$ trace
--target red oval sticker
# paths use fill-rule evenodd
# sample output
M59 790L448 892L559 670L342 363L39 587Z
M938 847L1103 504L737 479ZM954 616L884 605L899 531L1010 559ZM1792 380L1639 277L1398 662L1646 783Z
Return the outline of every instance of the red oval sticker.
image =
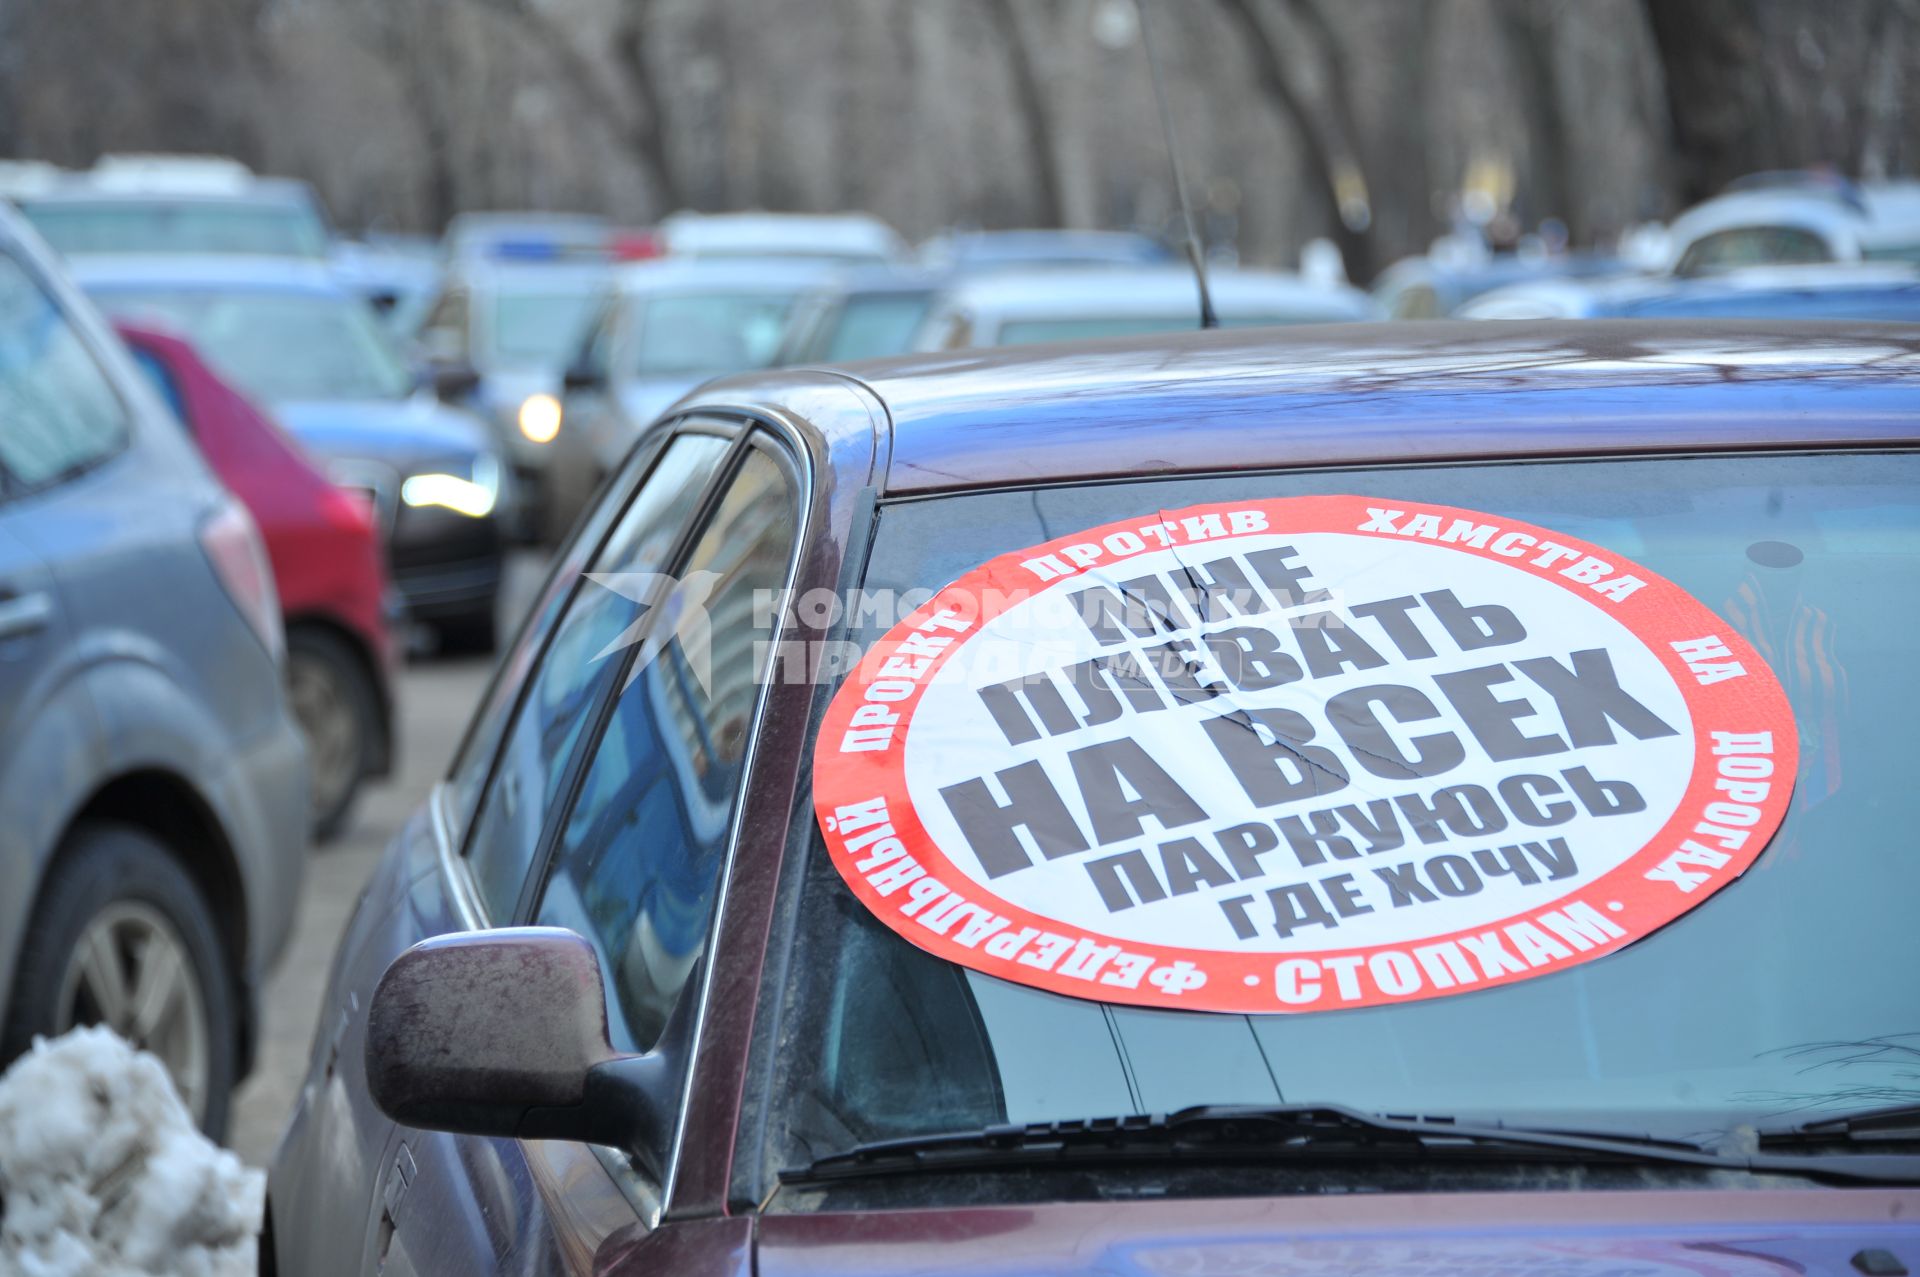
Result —
M865 906L912 944L977 971L1095 1001L1233 1012L1325 1010L1452 995L1544 974L1615 951L1686 913L1743 872L1766 845L1788 808L1798 752L1791 712L1774 674L1724 619L1672 583L1611 552L1548 529L1469 510L1347 495L1203 505L1121 521L997 557L948 586L870 649L830 704L815 750L815 808L835 865Z

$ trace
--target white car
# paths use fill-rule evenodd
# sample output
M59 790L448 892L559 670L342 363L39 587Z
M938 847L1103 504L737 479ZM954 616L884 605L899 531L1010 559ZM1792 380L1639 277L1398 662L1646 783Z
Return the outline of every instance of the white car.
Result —
M1734 190L1701 203L1680 216L1670 227L1671 269L1676 275L1691 276L1746 266L1872 260L1920 260L1920 181L1859 184L1795 184Z
M928 316L915 343L920 351L998 346L1144 334L1198 327L1199 307L1196 280L1188 268L1169 266L1095 271L1069 269L982 277L960 283ZM1211 272L1208 284L1222 327L1365 321L1378 316L1367 294L1347 286L1318 284L1290 274L1237 270Z
M845 266L874 265L903 260L909 251L900 236L887 224L869 214L781 214L757 212L706 214L681 212L664 219L658 228L668 255L686 258L787 258L834 262Z

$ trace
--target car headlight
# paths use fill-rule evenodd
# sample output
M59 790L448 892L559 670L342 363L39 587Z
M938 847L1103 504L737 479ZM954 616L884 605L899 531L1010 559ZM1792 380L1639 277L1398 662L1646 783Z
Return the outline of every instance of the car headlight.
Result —
M496 458L484 453L473 460L470 478L442 472L414 474L403 480L400 492L401 500L410 507L439 506L476 519L492 514L498 500L500 487L500 467Z
M563 410L560 401L551 394L537 393L527 397L520 405L517 416L517 423L521 434L529 441L538 444L550 443L560 431Z

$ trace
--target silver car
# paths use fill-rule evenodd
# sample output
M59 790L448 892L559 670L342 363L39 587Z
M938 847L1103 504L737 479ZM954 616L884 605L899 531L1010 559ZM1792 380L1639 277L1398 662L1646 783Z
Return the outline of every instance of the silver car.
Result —
M258 985L287 938L306 853L307 785L303 744L281 692L282 637L272 577L252 519L209 473L189 438L91 307L60 275L50 253L18 217L0 209L0 1063L27 1049L35 1036L103 1022L165 1061L197 1121L216 1137L225 1128L230 1092L252 1063Z

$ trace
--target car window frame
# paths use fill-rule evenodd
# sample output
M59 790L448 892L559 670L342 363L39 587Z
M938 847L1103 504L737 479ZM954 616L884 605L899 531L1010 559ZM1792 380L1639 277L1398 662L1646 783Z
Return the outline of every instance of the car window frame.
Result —
M33 255L9 238L0 237L0 256L17 268L30 285L40 293L72 334L120 413L120 430L112 447L38 485L26 483L0 458L0 500L18 500L55 491L108 466L131 451L141 416L89 324L82 322L52 276Z
M697 988L691 988L693 1022L672 1119L672 1133L662 1159L664 1173L658 1182L621 1151L593 1146L603 1166L642 1217L671 1205L674 1197L700 1063L715 966L713 956L722 938L746 814L755 785L763 724L774 695L771 681L763 682L749 718L739 784L730 805L704 950L698 963ZM705 423L730 422L738 427L731 447L710 480L693 517L682 530L665 562L676 575L697 547L749 452L758 452L771 458L791 482L794 499L793 534L782 584L784 592L794 589L807 552L817 489L811 458L767 419L711 412L683 420ZM644 631L623 653L621 671L592 708L593 719L568 764L559 800L549 809L511 921L494 925L531 925L584 780L625 688L627 671L644 645ZM771 639L781 638L781 621L776 620Z
M639 628L620 655L620 669L589 710L592 716L567 764L556 799L543 825L540 839L526 873L511 925L530 925L551 870L554 858L592 759L603 740L635 659L644 646L659 608L651 608L638 620ZM662 559L664 575L676 577L703 535L748 451L755 448L756 431L749 426L733 434L730 447L708 481L692 516L676 535L670 552ZM729 846L732 841L732 822L738 818L738 798L729 817ZM694 429L674 433L712 434L718 431ZM790 461L783 462L792 478Z
M478 744L483 711L472 716L439 791L445 796L439 804L445 857L457 871L455 877L467 919L483 930L514 925L526 912L530 882L555 831L556 815L571 808L583 760L597 744L605 723L606 691L593 703L591 726L576 742L562 778L559 801L544 817L539 839L524 871L515 909L507 919L495 918L478 891L470 858L479 815L498 781L509 738L522 713L557 632L580 596L586 569L597 559L620 524L617 515L607 523L566 592L564 602L537 641L537 648L504 716L501 734L494 742L471 811L451 811L453 778ZM720 484L730 475L745 430L708 415L680 418L644 434L625 463L635 468L613 481L627 485L618 499L622 512L635 500L675 438L693 435L724 438L730 445L706 483L690 521L678 531L665 563L677 564L688 546L689 530L703 524ZM504 658L496 664L480 703L490 705L509 666ZM553 571L563 571L579 546L570 539L556 556ZM535 610L528 611L507 650L510 654L538 618ZM599 500L614 499L604 490Z

